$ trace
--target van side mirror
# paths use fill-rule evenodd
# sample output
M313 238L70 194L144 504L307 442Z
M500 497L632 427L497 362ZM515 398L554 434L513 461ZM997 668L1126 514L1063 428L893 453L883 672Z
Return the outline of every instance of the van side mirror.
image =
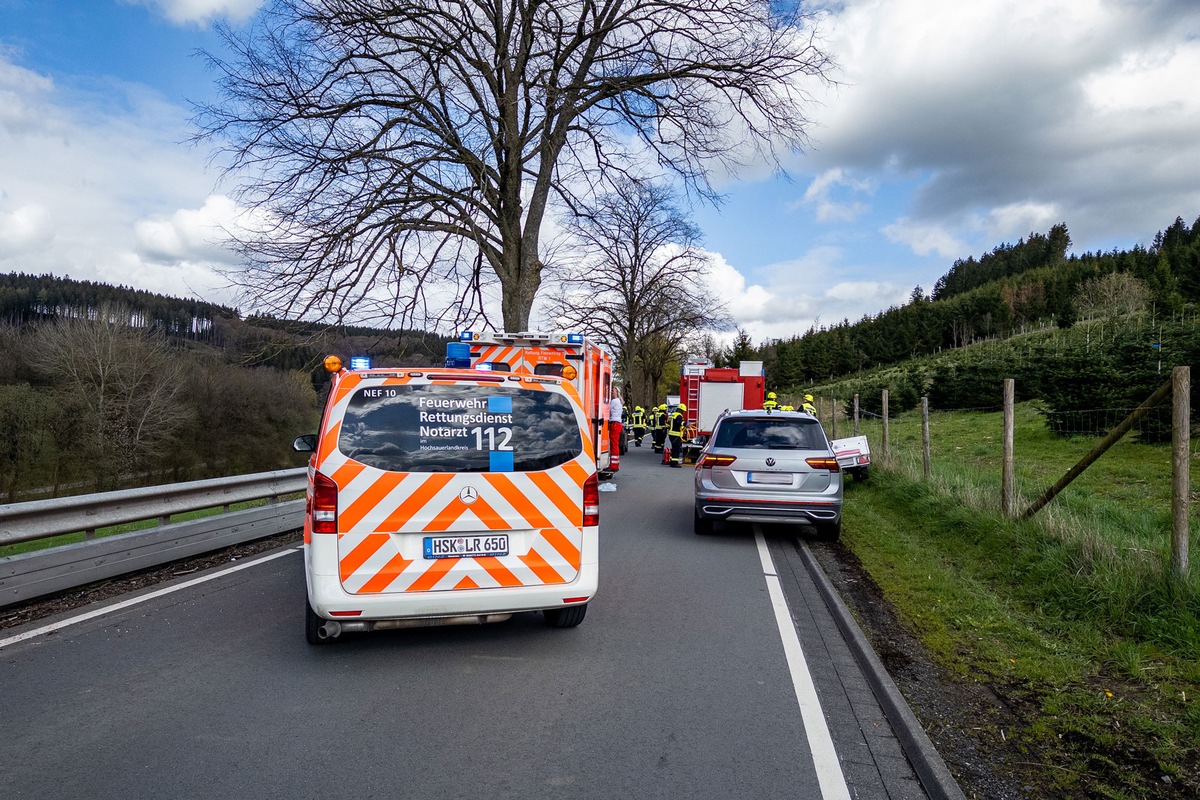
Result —
M314 452L316 449L317 438L316 434L307 434L297 437L292 444L293 450L299 452Z

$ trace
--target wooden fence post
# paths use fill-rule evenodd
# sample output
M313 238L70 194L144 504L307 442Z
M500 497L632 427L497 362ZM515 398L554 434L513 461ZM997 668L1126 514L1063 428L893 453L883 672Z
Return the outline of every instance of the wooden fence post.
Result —
M925 478L929 478L931 474L930 438L929 421L929 404L927 395L921 398L922 420L923 467L923 473Z
M837 402L836 397L831 399L831 413L830 417L831 421L831 439L837 439Z
M853 436L859 436L859 394L855 393L853 397Z
M882 461L887 462L889 455L889 393L887 389L882 389L882 435L881 439Z
M1172 568L1175 575L1183 579L1188 576L1189 524L1188 520L1190 483L1190 366L1182 366L1173 368L1172 377L1173 411L1172 460L1173 489L1172 494Z
M1002 514L1007 517L1013 517L1015 504L1014 493L1015 484L1014 475L1014 409L1015 383L1014 379L1008 378L1003 381L1003 435L1002 480L1001 502Z

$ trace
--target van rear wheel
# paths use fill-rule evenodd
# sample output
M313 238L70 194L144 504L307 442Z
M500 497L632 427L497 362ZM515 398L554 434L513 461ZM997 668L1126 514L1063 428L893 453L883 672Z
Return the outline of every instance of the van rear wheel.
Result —
M546 623L551 627L558 628L568 628L578 626L584 619L587 609L587 603L579 605L545 610L543 612Z
M306 641L311 645L323 645L331 643L335 637L322 637L320 631L325 622L323 618L319 617L312 608L306 597L305 604L305 631Z

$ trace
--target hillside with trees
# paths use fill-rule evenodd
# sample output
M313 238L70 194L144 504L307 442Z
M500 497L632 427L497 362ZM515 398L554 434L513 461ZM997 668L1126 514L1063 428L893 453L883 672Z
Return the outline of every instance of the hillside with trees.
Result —
M764 360L768 383L777 387L810 386L868 370L988 340L1002 339L1040 329L1069 328L1082 319L1102 317L1135 303L1163 319L1192 310L1200 300L1200 217L1190 227L1179 217L1166 229L1156 235L1150 247L1136 246L1129 250L1065 256L1071 240L1065 225L1055 225L1046 235L1033 233L1013 245L1001 245L988 254L956 262L928 296L917 286L906 304L854 322L847 320L753 348L740 345L745 357ZM729 360L730 352L718 356Z
M417 331L389 331L348 327L333 329L268 318L241 318L236 309L136 290L48 276L0 275L0 350L7 355L0 370L0 499L7 501L301 466L305 460L290 449L292 438L317 427L318 391L326 382L320 363L328 353L370 355L379 366L441 364L446 338Z

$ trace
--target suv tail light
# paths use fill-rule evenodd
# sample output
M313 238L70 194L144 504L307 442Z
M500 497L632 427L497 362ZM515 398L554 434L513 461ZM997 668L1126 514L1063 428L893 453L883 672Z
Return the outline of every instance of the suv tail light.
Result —
M705 455L698 466L701 468L708 468L720 466L727 466L735 461L737 457L724 455Z
M840 472L840 467L836 458L832 457L813 457L805 460L808 465L815 469L822 469L827 470L832 473Z
M337 504L338 488L334 480L317 471L314 476L312 507L312 533L337 533Z
M585 481L583 488L583 526L599 526L599 479L597 473L592 473Z

